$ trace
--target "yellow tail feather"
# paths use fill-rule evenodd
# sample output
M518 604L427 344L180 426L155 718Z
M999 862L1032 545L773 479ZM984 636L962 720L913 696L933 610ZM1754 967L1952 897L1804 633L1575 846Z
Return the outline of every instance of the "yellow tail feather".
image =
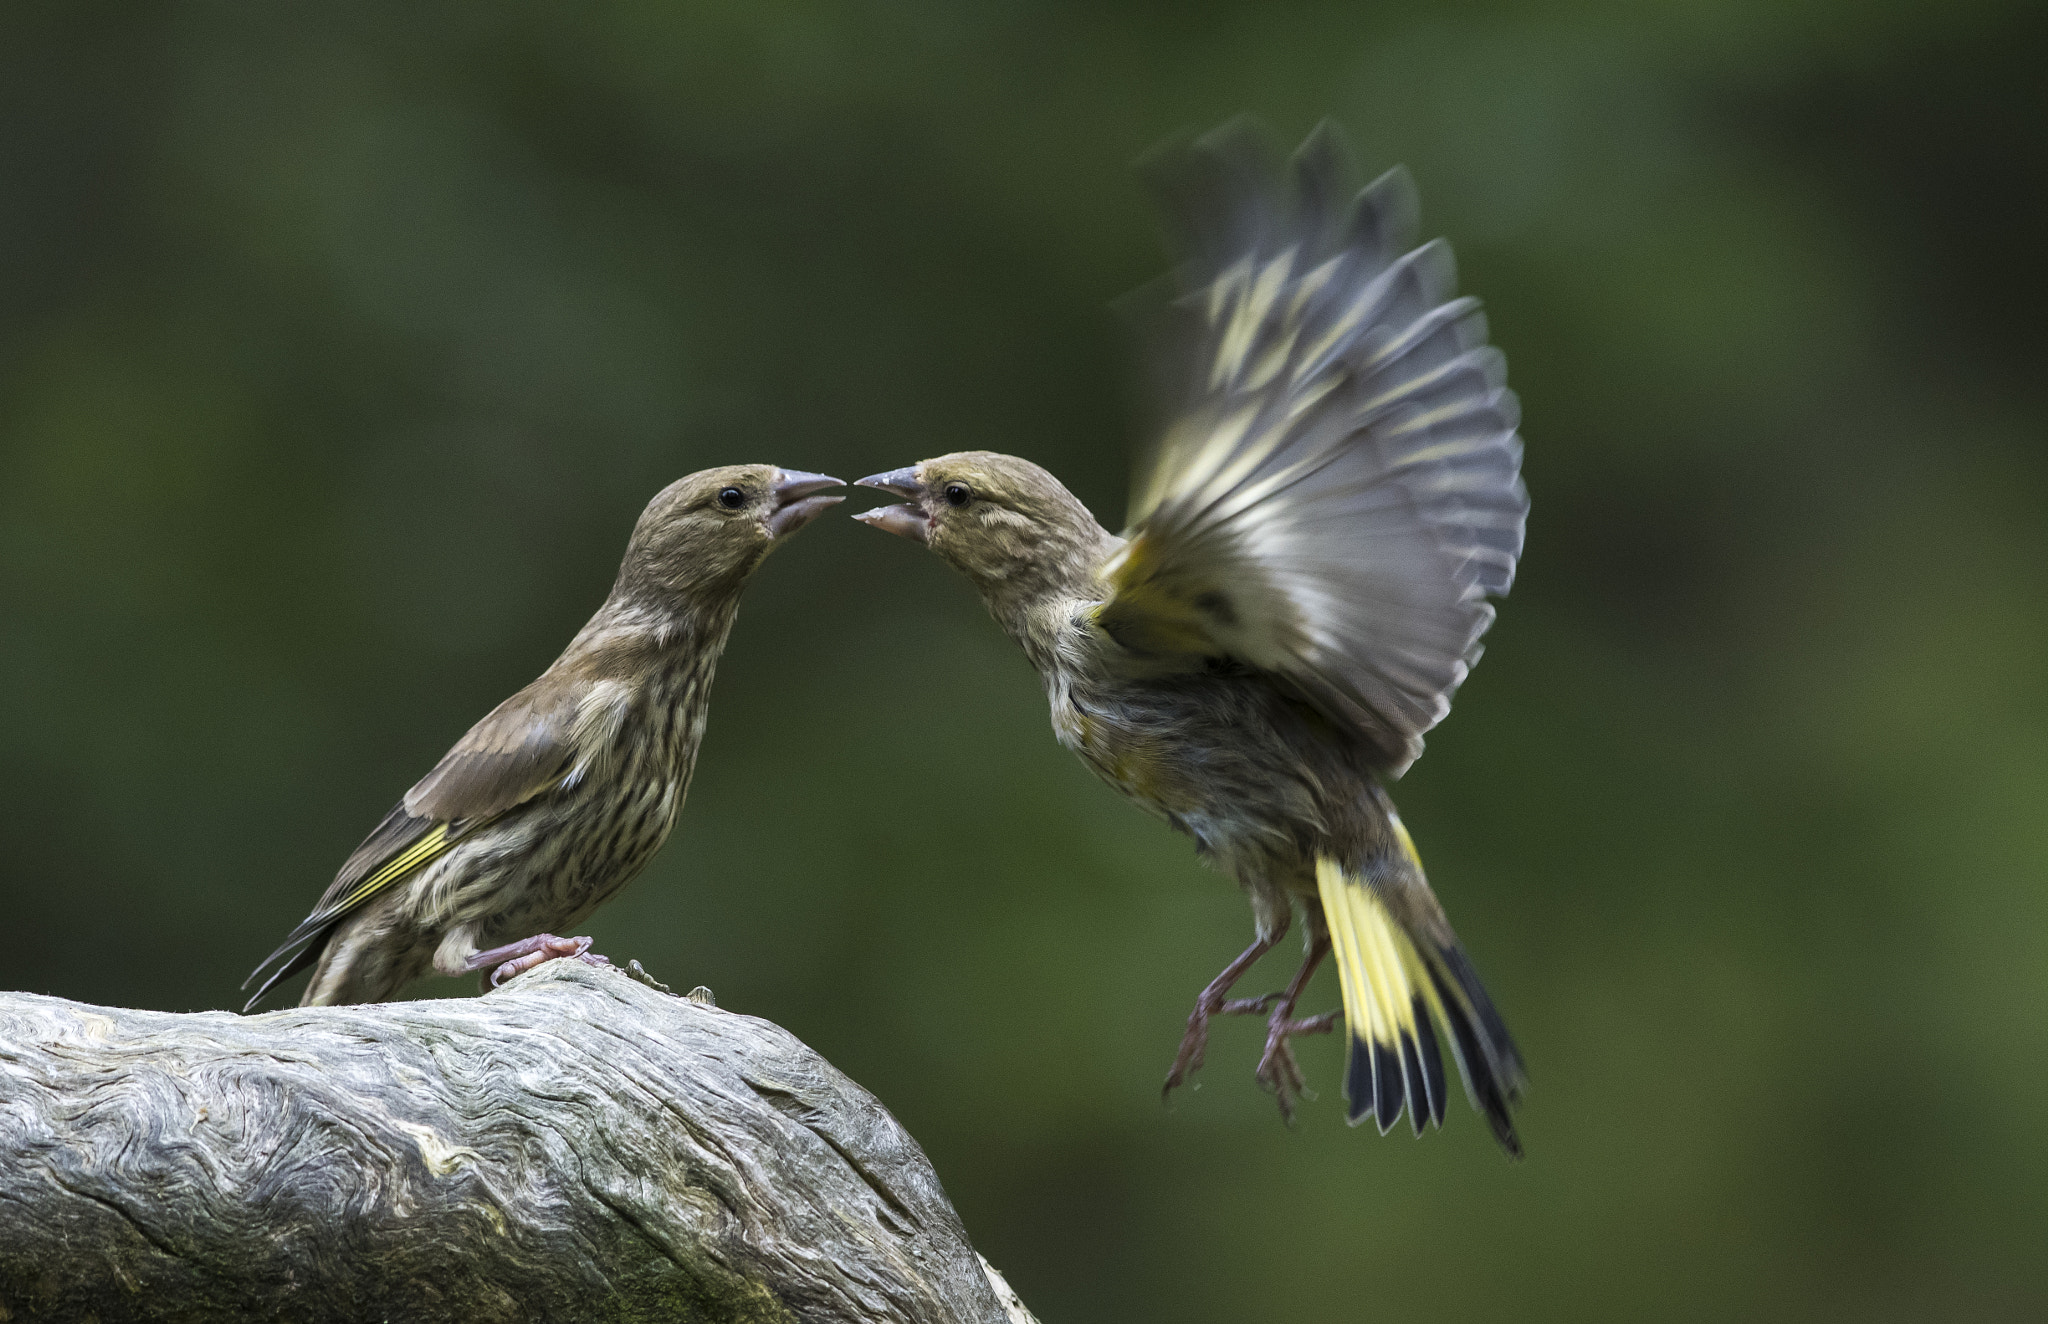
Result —
M1507 1108L1521 1092L1523 1076L1519 1055L1465 955L1452 941L1437 942L1410 932L1381 898L1377 885L1365 875L1324 856L1317 861L1317 883L1339 973L1350 1045L1345 1091L1352 1125L1371 1115L1384 1135L1406 1109L1417 1136L1429 1121L1441 1126L1448 1094L1436 1026L1444 1026L1469 1099L1488 1119L1502 1145L1518 1157L1521 1151ZM1417 874L1397 882L1421 887L1419 858L1398 819L1394 826Z

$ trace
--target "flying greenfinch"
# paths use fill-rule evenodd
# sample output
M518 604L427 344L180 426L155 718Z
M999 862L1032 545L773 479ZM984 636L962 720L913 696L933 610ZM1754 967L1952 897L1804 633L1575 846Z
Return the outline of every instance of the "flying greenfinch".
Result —
M1154 172L1182 253L1175 294L1158 297L1148 333L1165 390L1165 427L1137 472L1126 532L1113 536L1050 473L1023 458L961 451L860 481L904 500L856 517L926 545L968 577L1043 677L1057 738L1114 788L1195 841L1199 854L1240 882L1254 910L1256 940L1201 991L1165 1085L1169 1092L1200 1068L1213 1015L1263 1014L1268 1032L1256 1073L1289 1118L1305 1084L1289 1039L1335 1028L1338 1012L1301 1017L1296 1006L1319 963L1334 950L1340 977L1349 1120L1391 1129L1405 1109L1417 1134L1445 1117L1444 1038L1472 1101L1510 1154L1521 1152L1509 1110L1526 1083L1521 1057L1446 918L1385 787L1412 763L1472 666L1521 553L1528 499L1519 475L1518 408L1474 300L1455 297L1451 254L1441 241L1407 251L1416 209L1411 181L1398 170L1355 193L1347 153L1326 125L1284 167L1258 130L1241 122L1163 156ZM1299 913L1306 958L1281 993L1231 999L1238 978L1284 936Z

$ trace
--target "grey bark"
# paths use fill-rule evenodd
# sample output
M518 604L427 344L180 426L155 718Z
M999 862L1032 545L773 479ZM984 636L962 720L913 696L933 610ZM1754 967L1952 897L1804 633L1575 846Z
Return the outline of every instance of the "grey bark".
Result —
M574 961L554 961L479 999L291 1010L250 1017L108 1009L27 994L0 994L0 1321L17 1320L563 1320L806 1321L1025 1324L1031 1317L973 1250L926 1157L880 1103L781 1028Z

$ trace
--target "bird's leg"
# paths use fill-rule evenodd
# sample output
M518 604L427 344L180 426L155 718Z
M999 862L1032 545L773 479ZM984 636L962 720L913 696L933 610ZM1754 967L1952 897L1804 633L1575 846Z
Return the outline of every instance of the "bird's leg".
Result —
M1210 1018L1217 1014L1244 1014L1264 1010L1269 999L1253 999L1225 1002L1225 996L1238 979L1285 935L1285 922L1270 933L1261 933L1250 946L1227 966L1199 995L1178 1052L1162 1090L1163 1096L1184 1083L1202 1066Z
M564 938L549 934L540 934L510 944L472 954L464 962L465 969L472 971L492 970L483 980L485 992L551 959L576 958L593 965L610 965L609 958L589 952L593 940L586 936Z
M1260 1003L1276 1003L1270 1012L1267 1042L1255 1074L1257 1079L1274 1093L1284 1119L1292 1123L1294 1100L1306 1091L1305 1080L1287 1042L1292 1035L1329 1032L1334 1028L1337 1011L1295 1020L1293 1010L1319 964L1332 948L1328 933L1319 925L1313 927L1302 965L1283 993L1256 1000Z

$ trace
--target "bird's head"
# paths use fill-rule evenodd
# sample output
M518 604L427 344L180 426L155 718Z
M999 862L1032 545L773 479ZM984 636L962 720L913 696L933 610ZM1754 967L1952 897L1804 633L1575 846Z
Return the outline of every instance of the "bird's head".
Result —
M1112 540L1078 499L1045 469L1024 459L992 452L968 451L941 456L901 469L864 478L857 483L904 499L904 504L876 508L854 516L870 526L924 543L966 576L991 600L1028 598L1090 581Z
M768 551L843 497L818 495L827 488L844 486L842 479L759 464L725 466L701 471L677 480L652 499L636 523L621 570L619 588L635 598L669 600L736 594Z

